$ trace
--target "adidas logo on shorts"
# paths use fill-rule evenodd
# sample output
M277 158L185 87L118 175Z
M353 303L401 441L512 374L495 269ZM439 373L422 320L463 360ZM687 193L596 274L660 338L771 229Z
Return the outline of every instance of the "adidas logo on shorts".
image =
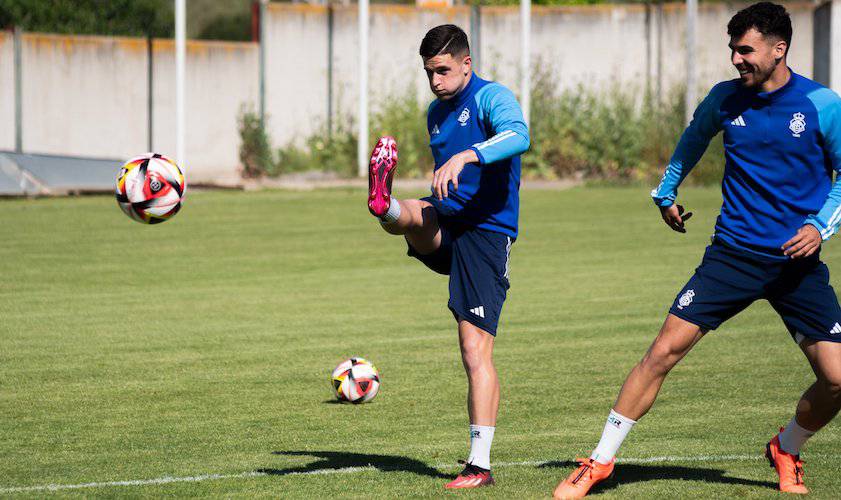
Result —
M475 315L482 318L485 318L484 310L483 306L479 306L468 311Z
M832 335L840 334L841 332L841 325L838 325L840 324L836 322L834 326L832 328L829 333Z

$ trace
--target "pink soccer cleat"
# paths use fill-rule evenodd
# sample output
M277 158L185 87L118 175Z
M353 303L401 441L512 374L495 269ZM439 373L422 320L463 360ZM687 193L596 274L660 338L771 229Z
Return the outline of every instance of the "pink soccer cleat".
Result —
M397 144L394 138L389 136L385 136L380 138L373 150L369 165L369 190L368 205L369 211L375 216L380 217L387 213L390 206L392 181L397 168L398 154Z

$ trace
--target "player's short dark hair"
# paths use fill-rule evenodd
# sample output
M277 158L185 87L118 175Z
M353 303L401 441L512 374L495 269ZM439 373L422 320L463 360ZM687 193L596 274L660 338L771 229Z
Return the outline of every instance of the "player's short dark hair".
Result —
M468 38L465 32L457 26L452 24L447 24L435 27L428 31L421 43L419 53L424 59L443 54L449 54L453 56L462 56L470 54Z
M790 17L784 6L768 2L759 2L739 11L728 23L727 32L731 37L741 37L752 27L766 37L774 37L784 41L790 47L793 30Z

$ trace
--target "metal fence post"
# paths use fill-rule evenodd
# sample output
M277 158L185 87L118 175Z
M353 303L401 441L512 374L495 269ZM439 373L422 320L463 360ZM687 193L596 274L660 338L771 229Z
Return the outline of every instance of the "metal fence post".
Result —
M530 113L531 69L530 59L531 31L531 0L520 0L521 41L521 104L526 124L528 126L530 122Z
M656 94L657 104L662 103L662 58L663 36L663 23L664 19L663 10L663 0L657 0L657 5L656 10L657 16L656 27Z
M147 149L150 153L154 151L153 136L153 124L154 86L153 88L154 78L153 68L154 66L154 60L153 39L151 35L147 35L147 132L148 140Z
M22 142L22 124L23 118L22 113L23 109L22 104L22 33L21 27L15 26L13 33L14 67L14 83L15 105L15 153L23 153Z
M327 129L328 137L332 137L333 123L333 63L334 41L334 9L332 3L328 3L327 10L327 63Z
M480 55L481 33L481 7L478 2L471 5L470 22L470 49L472 61L472 67L477 73L480 72Z
M686 0L686 56L687 70L686 83L685 106L685 122L688 124L691 120L696 103L697 81L696 49L697 45L697 24L698 4L698 0Z
M830 43L829 56L830 60L829 69L830 71L829 82L832 89L837 92L841 92L841 0L832 0L830 8Z
M175 33L176 37L175 46L175 91L176 147L176 162L180 165L182 169L186 168L185 153L186 148L185 143L186 134L185 129L185 86L186 42L186 0L175 0Z
M265 29L266 23L265 21L267 0L261 0L259 3L259 12L258 16L259 28L258 54L259 74L259 106L260 126L265 128L265 108L266 96L265 83L266 77L265 64L265 44L266 40Z
M358 113L359 125L357 146L358 176L363 177L367 176L368 154L368 126L368 60L369 6L369 0L359 0L358 6L359 58L359 94Z

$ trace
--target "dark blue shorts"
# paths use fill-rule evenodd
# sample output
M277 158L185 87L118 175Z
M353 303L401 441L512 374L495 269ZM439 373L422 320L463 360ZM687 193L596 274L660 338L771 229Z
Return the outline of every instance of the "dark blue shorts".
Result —
M733 247L716 240L707 248L701 264L674 301L670 313L705 329L713 330L758 299L766 299L779 314L790 333L798 343L805 337L815 340L841 341L841 309L835 293L829 282L829 271L817 254L805 259L791 260L778 260Z
M424 255L420 254L409 244L408 255L416 258L434 271L449 276L449 297L448 306L457 320L462 319L495 336L503 304L510 285L508 278L510 250L514 240L505 234L472 227L461 226L440 213L438 219L442 234L441 246L433 253Z

